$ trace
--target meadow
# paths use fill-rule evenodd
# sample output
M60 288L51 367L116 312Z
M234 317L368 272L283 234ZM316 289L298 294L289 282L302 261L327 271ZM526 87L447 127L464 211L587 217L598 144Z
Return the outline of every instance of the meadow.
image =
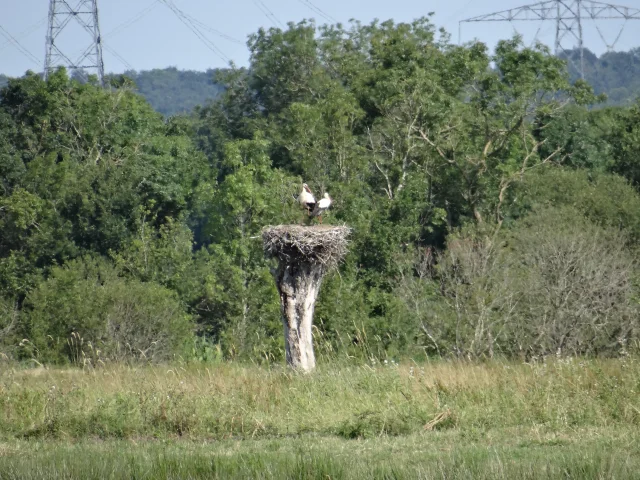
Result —
M67 368L26 368L4 363L0 377L0 478L492 478L634 478L640 470L640 360L634 357L611 360L554 359L530 364L503 361L471 362L440 361L429 363L323 364L311 375L298 374L286 368L229 363L131 366L116 364L93 369Z

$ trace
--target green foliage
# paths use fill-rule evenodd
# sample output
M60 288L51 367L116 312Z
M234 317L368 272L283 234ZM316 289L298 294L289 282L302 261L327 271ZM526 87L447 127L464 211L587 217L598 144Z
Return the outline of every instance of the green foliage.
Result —
M13 345L17 345L18 341L20 314L17 303L13 299L5 297L0 297L0 346L4 345L8 346ZM8 359L7 355L4 359ZM2 355L0 351L0 358Z
M3 188L0 198L0 221L3 233L0 243L0 257L4 274L0 280L14 294L23 296L34 283L30 279L39 272L85 253L107 255L124 247L133 237L136 227L133 214L142 209L155 219L155 228L189 210L197 180L203 174L204 158L196 152L187 136L175 133L173 125L165 123L146 103L126 89L108 92L90 84L82 85L69 80L63 70L59 70L45 82L35 75L11 81L3 92L0 108L7 143L3 143L4 153L0 154Z
M612 170L630 180L636 188L640 186L640 164L639 160L640 150L640 99L629 109L618 113L618 126L609 134L608 139L612 146L613 160Z
M141 216L137 219L138 225L138 235L124 248L118 252L113 253L115 262L120 270L133 277L146 282L150 281L158 283L180 293L183 298L188 297L189 291L192 262L193 235L187 226L170 218L157 229L153 228L154 219L147 219L148 212L141 212Z
M66 360L82 364L94 364L99 361L139 359L154 361L167 360L183 352L186 341L191 338L192 324L175 293L153 282L144 283L119 277L115 268L104 260L85 258L69 262L65 267L53 267L50 277L38 285L26 298L22 332L27 340L22 343L23 355L36 357L40 361L59 361Z
M515 190L513 203L509 208L509 215L516 218L533 209L553 207L572 207L580 214L596 224L607 228L618 229L628 233L632 244L636 243L640 237L640 194L623 178L616 175L595 173L583 170L573 171L565 169L547 168L533 174Z
M208 245L207 252L201 253L198 260L206 265L207 272L203 286L203 293L198 308L202 315L201 326L210 334L223 339L224 351L231 356L251 352L261 358L281 358L283 348L280 342L274 341L274 335L281 330L278 296L270 272L270 266L264 258L261 241L260 232L265 224L285 223L294 219L296 214L292 213L291 186L298 183L281 171L272 168L270 159L267 153L268 142L258 137L254 140L239 140L226 143L221 167L226 174L209 201L204 204L206 222L202 228L203 242Z
M606 171L612 168L613 163L612 154L614 150L607 138L614 126L615 118L611 111L605 109L590 111L578 106L572 105L564 110L560 115L552 119L540 118L536 121L544 125L544 128L534 130L537 140L546 142L540 147L540 152L543 157L547 157L553 154L554 150L558 149L556 157L566 165L576 168L582 168L594 171Z

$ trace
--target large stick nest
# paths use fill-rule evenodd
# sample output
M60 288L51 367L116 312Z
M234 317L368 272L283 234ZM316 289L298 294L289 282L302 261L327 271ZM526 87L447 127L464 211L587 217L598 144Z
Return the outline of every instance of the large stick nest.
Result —
M287 225L266 226L262 231L263 247L266 254L286 263L316 263L328 268L336 267L347 253L348 237L352 229L344 225L340 226L319 225L313 226Z

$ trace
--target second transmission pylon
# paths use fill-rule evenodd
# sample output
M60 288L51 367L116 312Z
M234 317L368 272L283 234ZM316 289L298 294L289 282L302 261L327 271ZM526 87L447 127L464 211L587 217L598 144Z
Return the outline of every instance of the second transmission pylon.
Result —
M631 20L640 20L640 9L621 6L588 0L550 0L483 15L460 21L460 26L465 22L505 22L528 21L556 21L555 50L556 55L564 54L569 62L574 62L568 51L578 48L580 56L580 64L573 66L584 79L584 57L583 24L584 19L593 21L618 19ZM612 49L622 33L623 25L612 45L606 42L596 22L595 26L608 49ZM572 40L576 42L574 46L568 47L567 42Z

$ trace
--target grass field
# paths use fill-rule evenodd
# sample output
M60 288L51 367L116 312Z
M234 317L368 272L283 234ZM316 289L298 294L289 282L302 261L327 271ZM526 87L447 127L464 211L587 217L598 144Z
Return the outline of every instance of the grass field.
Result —
M226 364L207 366L108 366L98 370L4 368L0 376L0 478L439 478L640 478L640 360L627 358L618 360L560 360L531 365L495 361L479 364L448 362L378 366L325 365L312 375L299 375L285 369Z

